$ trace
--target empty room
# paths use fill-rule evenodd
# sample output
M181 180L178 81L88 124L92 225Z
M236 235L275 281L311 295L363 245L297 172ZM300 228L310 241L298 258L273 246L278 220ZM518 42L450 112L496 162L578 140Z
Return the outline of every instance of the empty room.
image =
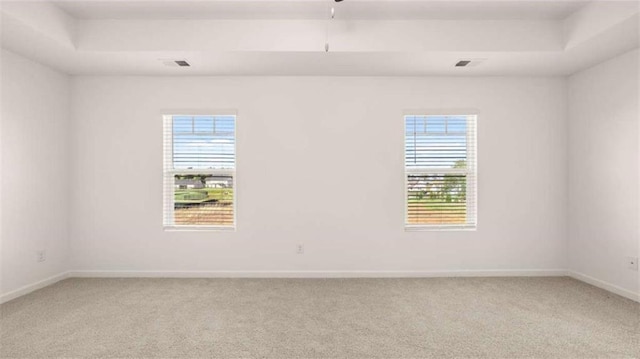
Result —
M0 358L640 358L640 3L636 1L518 0L471 1L399 0L40 0L0 1Z

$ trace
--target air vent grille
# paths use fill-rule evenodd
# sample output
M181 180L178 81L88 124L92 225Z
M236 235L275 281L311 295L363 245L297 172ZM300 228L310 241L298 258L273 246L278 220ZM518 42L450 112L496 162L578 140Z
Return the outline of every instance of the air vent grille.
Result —
M179 59L173 58L159 58L158 61L162 63L164 66L171 67L188 67L192 66L190 64L186 59L182 58L177 58Z
M486 61L486 58L467 58L465 59L460 59L455 63L455 67L459 68L468 67L474 67L479 65L485 61Z

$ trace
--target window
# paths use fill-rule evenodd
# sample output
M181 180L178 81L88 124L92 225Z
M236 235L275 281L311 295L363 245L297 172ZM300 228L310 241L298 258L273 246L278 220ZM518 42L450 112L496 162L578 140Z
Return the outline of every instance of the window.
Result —
M476 115L406 115L405 120L405 174L406 202L405 225L406 229L437 229L476 228Z
M235 115L196 116L176 115L165 115L164 123L164 228L205 229L231 229L235 227L235 169L236 165L235 146Z

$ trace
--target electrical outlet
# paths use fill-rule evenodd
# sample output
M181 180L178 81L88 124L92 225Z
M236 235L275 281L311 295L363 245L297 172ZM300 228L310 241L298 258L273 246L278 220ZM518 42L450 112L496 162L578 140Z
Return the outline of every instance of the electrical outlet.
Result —
M42 262L46 261L46 251L44 250L38 250L37 252L36 250L37 262Z
M638 262L638 258L636 257L626 257L626 264L627 268L633 270L638 271L639 267Z
M299 243L296 247L296 253L299 254L303 254L304 252L304 245L300 244Z

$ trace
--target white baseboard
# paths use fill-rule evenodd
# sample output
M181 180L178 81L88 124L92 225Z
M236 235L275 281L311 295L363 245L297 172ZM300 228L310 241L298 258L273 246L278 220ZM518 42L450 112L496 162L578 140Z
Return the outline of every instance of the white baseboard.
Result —
M556 276L567 276L566 270L559 269L547 270L468 270L446 271L369 271L365 270L345 271L111 271L81 270L65 272L23 287L0 296L0 304L53 284L65 278L422 278L449 277L533 277Z
M580 281L584 282L613 293L635 301L640 303L640 293L634 293L634 292L604 281L595 278L579 272L572 271L568 271L568 276Z
M11 300L32 292L39 289L46 287L69 277L69 272L64 272L31 284L27 285L2 295L0 295L0 304L7 302Z
M551 270L467 270L445 271L370 271L364 270L342 271L104 271L82 270L69 272L70 277L99 278L223 278L399 278L462 277L523 277L546 276L566 276L568 271L561 269L553 269Z
M581 273L562 269L540 269L538 270L469 270L439 271L368 271L364 270L346 271L106 271L82 270L65 272L23 287L0 296L0 304L53 284L66 278L201 278L426 278L449 277L545 277L568 276L635 301L640 302L640 293L635 293L607 282L597 279Z

